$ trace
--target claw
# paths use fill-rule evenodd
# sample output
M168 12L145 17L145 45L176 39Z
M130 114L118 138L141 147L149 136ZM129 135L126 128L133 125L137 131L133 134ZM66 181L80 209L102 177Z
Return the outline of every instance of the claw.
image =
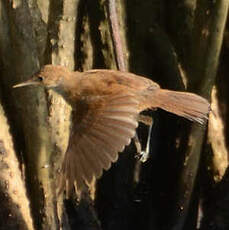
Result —
M145 163L149 158L149 152L144 151L141 151L140 155L139 153L139 160L143 163Z

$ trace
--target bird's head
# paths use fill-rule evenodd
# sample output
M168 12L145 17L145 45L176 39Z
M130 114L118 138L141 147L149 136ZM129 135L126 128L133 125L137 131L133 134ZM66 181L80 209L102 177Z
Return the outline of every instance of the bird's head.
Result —
M60 86L63 81L63 79L69 76L70 71L66 68L62 66L45 65L40 71L36 73L28 80L24 82L14 85L13 88L21 87L25 86L34 85L38 85L43 86L49 88L55 88L59 86Z

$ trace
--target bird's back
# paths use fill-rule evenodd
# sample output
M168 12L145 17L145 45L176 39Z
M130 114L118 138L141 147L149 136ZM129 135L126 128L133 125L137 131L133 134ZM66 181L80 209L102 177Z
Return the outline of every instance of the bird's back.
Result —
M83 89L82 94L90 94L100 95L102 94L107 95L116 93L121 92L132 93L137 95L138 93L148 89L149 88L156 88L154 89L160 88L158 84L146 78L130 73L120 71L110 70L98 69L93 70L87 71L82 73L82 77L80 83L80 88Z

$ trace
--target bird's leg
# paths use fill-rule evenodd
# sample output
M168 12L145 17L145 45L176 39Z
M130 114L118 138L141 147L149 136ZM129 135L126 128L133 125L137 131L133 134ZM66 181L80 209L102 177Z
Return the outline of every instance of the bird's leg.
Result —
M139 139L138 136L137 132L136 131L134 138L133 139L136 147L137 153L138 154L137 157L141 154L142 150L142 147Z
M148 134L146 147L145 151L142 151L141 153L142 155L141 160L142 162L146 162L148 159L149 158L150 144L151 135L153 122L152 122L148 129Z
M146 162L149 157L150 143L151 133L152 131L153 121L152 117L144 115L139 115L138 120L138 122L140 122L148 126L149 126L147 138L146 150L142 150L142 147L138 137L137 132L135 135L134 140L137 151L137 154L139 154L139 158L141 162Z

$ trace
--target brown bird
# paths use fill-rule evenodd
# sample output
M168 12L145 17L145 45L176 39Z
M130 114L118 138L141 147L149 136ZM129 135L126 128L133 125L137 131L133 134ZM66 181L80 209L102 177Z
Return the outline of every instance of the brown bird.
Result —
M100 69L83 72L72 72L61 66L46 65L28 81L14 86L18 87L30 85L41 85L53 89L63 96L66 101L72 106L72 127L68 145L62 166L61 191L66 187L66 191L71 191L74 184L79 192L85 183L89 185L93 178L98 178L102 175L103 169L108 170L113 162L117 161L118 153L123 151L124 147L129 144L131 140L135 135L135 131L138 125L139 112L149 109L159 108L202 124L207 120L210 106L207 100L193 93L179 92L169 90L161 89L159 85L151 80L131 73L112 70L106 70Z

